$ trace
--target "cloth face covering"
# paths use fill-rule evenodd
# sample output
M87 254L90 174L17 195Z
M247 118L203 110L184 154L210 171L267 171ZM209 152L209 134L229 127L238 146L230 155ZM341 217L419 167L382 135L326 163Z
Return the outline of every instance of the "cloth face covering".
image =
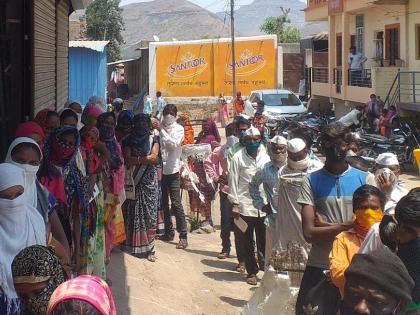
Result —
M376 223L382 222L381 221L383 217L383 212L380 210L369 209L365 209L363 210L356 210L355 213L356 218L355 223L355 230L360 234L365 237L371 227Z
M258 150L261 144L260 142L253 142L249 144L246 144L246 149L249 154L255 154Z
M41 158L42 158L42 153L40 148L36 142L33 139L25 137L21 137L14 140L10 146L7 153L5 161L7 163L11 163L24 170L25 180L25 192L24 192L27 197L28 202L34 207L37 208L37 192L36 181L37 177L36 176L40 166L35 166L27 164L21 164L13 161L12 156L12 151L19 145L25 143L29 143L35 146L38 150Z
M44 220L39 212L28 202L26 194L24 193L13 200L0 198L0 238L2 241L0 243L0 286L5 294L10 298L16 298L17 296L14 287L11 268L13 259L25 247L38 244L45 245L47 237L46 233ZM24 187L25 183L24 173L22 169L12 164L4 163L0 165L0 192L14 186L20 186Z
M294 161L289 158L287 161L288 167L294 170L302 171L306 170L309 166L310 160L308 156L304 159L299 161Z
M36 314L46 314L48 303L55 289L67 279L58 257L55 254L52 249L42 246L37 245L35 246L27 247L18 254L13 261L12 268L14 283L36 283L48 281L46 287L40 292L25 302L30 311Z

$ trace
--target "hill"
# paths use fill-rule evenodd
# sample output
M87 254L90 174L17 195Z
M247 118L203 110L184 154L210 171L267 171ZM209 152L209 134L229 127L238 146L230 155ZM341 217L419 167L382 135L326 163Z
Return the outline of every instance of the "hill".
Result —
M247 36L256 35L261 35L262 33L259 28L266 18L270 16L277 16L281 14L281 11L280 7L289 8L291 9L289 16L292 24L293 25L300 29L302 37L314 35L322 31L328 30L327 23L306 23L304 16L305 3L297 0L293 1L287 0L254 0L251 4L242 6L236 10L236 15L235 13L236 20L235 24L237 32L241 35ZM221 12L216 14L223 19L227 13Z
M171 40L174 38L181 40L224 37L229 35L229 26L222 21L218 16L186 0L156 0L151 2L137 3L123 6L123 16L125 24L124 38L127 45L143 40L153 40L153 35L157 35L161 41Z

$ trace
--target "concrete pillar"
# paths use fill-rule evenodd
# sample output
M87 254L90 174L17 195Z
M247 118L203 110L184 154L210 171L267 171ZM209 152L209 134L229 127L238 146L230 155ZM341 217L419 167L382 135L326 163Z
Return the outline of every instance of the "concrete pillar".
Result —
M333 15L329 15L328 18L328 25L329 23L328 30L329 28L328 37L328 71L330 90L330 94L329 96L335 95L334 74L335 63L336 49L336 32L335 21L336 17Z
M348 61L348 57L350 46L350 35L349 18L349 14L344 11L341 15L342 42L342 90L342 96L345 101L347 98L347 92L349 80L348 70L349 68Z

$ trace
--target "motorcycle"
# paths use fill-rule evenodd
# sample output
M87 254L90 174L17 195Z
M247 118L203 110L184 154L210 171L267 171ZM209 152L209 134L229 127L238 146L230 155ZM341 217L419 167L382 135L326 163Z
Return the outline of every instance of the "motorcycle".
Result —
M376 134L363 133L360 129L357 133L359 136L358 140L360 149L358 154L370 161L375 160L379 154L389 152L396 154L401 165L416 164L413 154L414 149L420 148L420 136L419 131L413 123L408 122L401 125L401 127L393 130L393 135L389 138Z

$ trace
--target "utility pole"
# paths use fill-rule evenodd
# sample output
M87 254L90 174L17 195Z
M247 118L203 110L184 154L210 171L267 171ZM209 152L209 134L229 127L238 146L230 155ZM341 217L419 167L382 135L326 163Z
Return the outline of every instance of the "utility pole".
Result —
M231 20L231 44L232 50L231 48L232 60L232 78L233 84L232 82L233 91L233 95L232 93L233 99L236 95L236 66L235 47L235 33L234 14L234 0L230 0L231 10L230 14Z

